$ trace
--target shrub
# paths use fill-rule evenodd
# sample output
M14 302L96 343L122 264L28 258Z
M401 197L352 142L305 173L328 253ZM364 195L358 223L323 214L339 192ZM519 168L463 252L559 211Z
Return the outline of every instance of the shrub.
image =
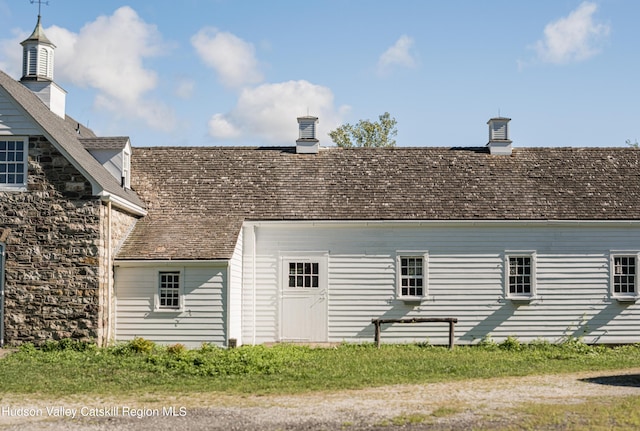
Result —
M33 353L37 351L33 343L28 342L19 346L18 350L19 352L28 353Z
M186 346L184 344L178 343L177 344L171 345L167 347L167 353L171 355L180 355L184 354L187 350Z
M500 349L504 350L513 351L518 351L522 349L522 346L520 342L516 337L508 336L503 342L498 345Z
M140 337L136 337L132 340L124 343L120 343L108 349L110 352L117 355L126 355L132 353L151 353L156 347L155 342Z
M57 341L49 340L42 345L40 349L45 352L72 351L82 352L89 351L93 351L97 349L96 343L66 338Z
M587 353L594 353L596 350L590 346L585 343L581 337L568 337L562 341L561 346L565 349L571 352L576 353L582 354Z
M145 339L141 337L136 337L128 343L130 348L132 352L139 353L150 353L155 347L155 342Z
M481 339L477 345L480 347L490 350L492 350L498 347L498 345L492 338L490 334L487 334Z

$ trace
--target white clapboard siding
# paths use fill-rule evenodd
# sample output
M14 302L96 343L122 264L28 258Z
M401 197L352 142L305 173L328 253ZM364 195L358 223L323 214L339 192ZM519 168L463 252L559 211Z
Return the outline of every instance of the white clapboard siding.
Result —
M139 336L161 344L170 344L181 343L189 347L198 347L203 343L213 343L219 345L225 345L227 337L227 266L168 266L156 267L142 266L136 267L124 266L116 267L116 341L127 341ZM181 271L183 279L184 306L183 310L174 312L154 312L154 296L158 289L158 271Z
M273 223L255 223L249 227L251 247L245 247L243 263L243 333L245 343L279 342L279 316L281 256L304 255L322 252L328 255L328 342L360 342L373 340L372 318L457 317L456 342L462 344L476 343L487 336L499 341L511 335L525 342L540 339L559 341L567 337L583 337L587 342L618 343L640 342L640 304L619 302L611 297L609 263L611 251L640 252L640 229L639 225L607 223L505 223L503 227L496 223L422 223ZM505 256L509 252L535 252L536 295L529 303L506 300L504 290ZM405 303L396 297L396 256L403 253L427 253L427 294L421 303ZM448 324L383 325L382 342L428 341L435 344L445 344L448 340Z
M21 136L38 135L42 133L40 128L30 119L23 115L21 111L17 109L13 101L8 98L4 92L4 90L0 90L0 135L12 135Z

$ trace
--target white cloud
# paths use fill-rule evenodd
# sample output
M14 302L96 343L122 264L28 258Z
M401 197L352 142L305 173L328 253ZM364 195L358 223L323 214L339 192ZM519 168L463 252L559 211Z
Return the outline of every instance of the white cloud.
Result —
M202 29L191 38L191 43L204 63L216 71L221 81L225 86L233 88L240 88L246 85L257 84L263 80L263 76L259 69L259 64L255 57L255 49L253 45L228 32L221 32L214 28L208 27Z
M10 30L14 37L0 40L0 52L2 59L0 59L0 69L17 80L22 76L22 63L23 49L20 43L28 37L32 33L16 28Z
M81 87L97 89L98 93L95 102L97 107L108 110L120 116L125 116L129 119L140 119L156 130L169 131L175 126L175 117L171 109L160 101L149 98L148 93L158 86L158 77L154 71L145 67L143 63L145 58L161 55L166 48L156 27L145 23L132 8L126 6L118 9L110 16L100 16L94 21L87 24L77 33L55 26L45 29L45 34L57 46L54 77L57 82L68 82ZM13 41L2 41L0 48L13 66L7 70L13 71L19 78L21 63L22 52L19 42L27 37L28 33L18 35Z
M570 13L567 17L561 18L546 25L544 31L544 36L542 40L537 41L534 47L541 61L558 64L585 60L598 53L601 42L608 36L610 29L609 25L594 22L593 16L597 9L597 5L590 2L583 2L579 7Z
M395 44L385 51L380 57L377 65L378 73L382 74L386 74L390 72L392 68L396 66L408 68L413 68L416 64L415 58L411 52L414 43L413 39L406 35L402 35L395 43Z
M186 100L191 99L195 90L195 81L188 79L181 79L177 81L175 88L174 93L178 98Z
M292 145L298 137L296 117L308 114L319 117L318 132L317 136L324 145L330 145L330 139L327 135L329 131L340 125L340 116L345 107L337 111L334 107L334 96L329 88L313 84L302 80L270 84L264 84L254 88L246 88L241 92L237 104L233 110L226 114L214 114L209 121L209 133L216 140L254 140L279 145Z

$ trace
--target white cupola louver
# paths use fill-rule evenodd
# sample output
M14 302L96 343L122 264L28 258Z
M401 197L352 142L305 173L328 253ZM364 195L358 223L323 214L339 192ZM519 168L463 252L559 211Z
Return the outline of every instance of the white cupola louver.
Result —
M299 137L296 141L296 153L303 154L317 154L319 151L319 141L316 137L316 125L318 122L318 117L310 116L306 116L302 117L298 117L297 119L299 126Z
M496 117L490 119L487 123L489 126L489 141L487 145L492 155L511 155L512 151L512 142L509 138L508 128L508 124L511 119L503 117Z
M54 63L54 51L56 47L46 36L42 27L40 14L37 23L31 35L20 44L23 46L23 75L20 82L29 89L42 100L49 109L61 118L65 119L66 103L66 91L59 86L53 81Z

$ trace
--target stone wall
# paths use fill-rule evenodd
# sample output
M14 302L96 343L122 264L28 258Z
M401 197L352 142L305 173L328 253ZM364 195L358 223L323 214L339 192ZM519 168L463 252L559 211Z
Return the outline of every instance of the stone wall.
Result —
M100 290L99 276L100 268L100 227L101 201L92 195L91 184L43 137L30 137L29 149L28 192L0 192L0 230L6 231L5 304L4 314L5 332L5 343L12 345L28 342L40 343L69 337L84 340L97 340L99 336Z

